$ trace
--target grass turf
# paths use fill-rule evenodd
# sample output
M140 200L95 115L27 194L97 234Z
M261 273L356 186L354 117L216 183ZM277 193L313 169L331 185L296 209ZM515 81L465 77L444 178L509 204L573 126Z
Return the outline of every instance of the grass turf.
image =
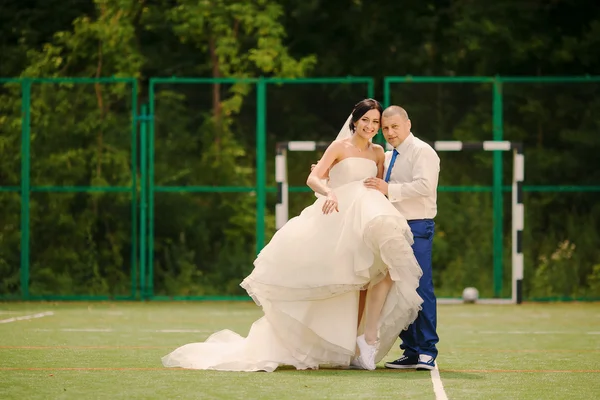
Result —
M430 372L386 370L381 364L376 372L364 371L321 369L317 371L299 371L283 367L274 373L242 373L164 369L159 358L181 344L202 340L216 330L228 328L245 335L253 321L261 315L260 309L250 303L0 303L0 398L5 399L276 399L435 399ZM483 305L442 305L438 307L440 336L438 365L442 382L449 399L600 399L600 303L570 303L566 304ZM52 315L9 322L1 321L51 311ZM396 346L386 359L391 360L401 354Z

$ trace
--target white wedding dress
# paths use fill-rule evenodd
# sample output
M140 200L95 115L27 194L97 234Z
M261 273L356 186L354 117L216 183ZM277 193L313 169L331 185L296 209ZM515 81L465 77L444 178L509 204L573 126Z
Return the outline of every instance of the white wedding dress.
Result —
M326 216L322 212L324 198L320 198L280 229L256 258L254 271L240 284L262 309L265 315L253 324L246 338L228 330L220 331L210 336L205 342L186 344L162 358L163 365L169 367L234 371L274 371L279 365L290 365L302 370L322 366L347 366L355 354L357 337L362 329L357 330L357 316L359 291L380 281L388 270L394 283L388 295L379 320L379 345L375 362L380 361L392 347L400 332L416 319L422 300L416 292L422 272L411 249L412 235L407 222L384 195L363 185L364 178L376 176L377 167L374 161L365 158L351 157L342 160L331 168L329 184L337 196L340 211Z

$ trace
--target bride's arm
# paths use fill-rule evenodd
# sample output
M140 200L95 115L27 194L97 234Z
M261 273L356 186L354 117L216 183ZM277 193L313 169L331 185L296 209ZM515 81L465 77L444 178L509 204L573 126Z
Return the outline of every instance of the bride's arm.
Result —
M331 190L322 180L328 176L328 172L334 162L338 159L341 150L341 146L339 142L333 142L326 150L323 156L319 161L308 177L306 182L309 187L317 193L322 195L327 196Z

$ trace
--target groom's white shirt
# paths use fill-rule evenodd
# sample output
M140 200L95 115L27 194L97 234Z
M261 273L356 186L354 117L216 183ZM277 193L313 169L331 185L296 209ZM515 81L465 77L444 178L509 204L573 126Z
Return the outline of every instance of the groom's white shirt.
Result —
M388 187L388 198L392 203L407 220L422 219L433 219L437 213L437 189L440 166L440 160L436 152L431 146L411 134L395 149L399 152L392 170ZM385 179L392 155L392 150L385 153L384 174Z

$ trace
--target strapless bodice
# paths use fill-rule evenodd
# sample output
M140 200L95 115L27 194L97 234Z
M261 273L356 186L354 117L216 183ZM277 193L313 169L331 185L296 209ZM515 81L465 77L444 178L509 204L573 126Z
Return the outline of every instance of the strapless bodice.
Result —
M377 165L373 160L361 157L349 157L340 161L331 168L329 174L329 186L333 188L341 186L354 181L361 181L367 178L374 177L377 175Z

